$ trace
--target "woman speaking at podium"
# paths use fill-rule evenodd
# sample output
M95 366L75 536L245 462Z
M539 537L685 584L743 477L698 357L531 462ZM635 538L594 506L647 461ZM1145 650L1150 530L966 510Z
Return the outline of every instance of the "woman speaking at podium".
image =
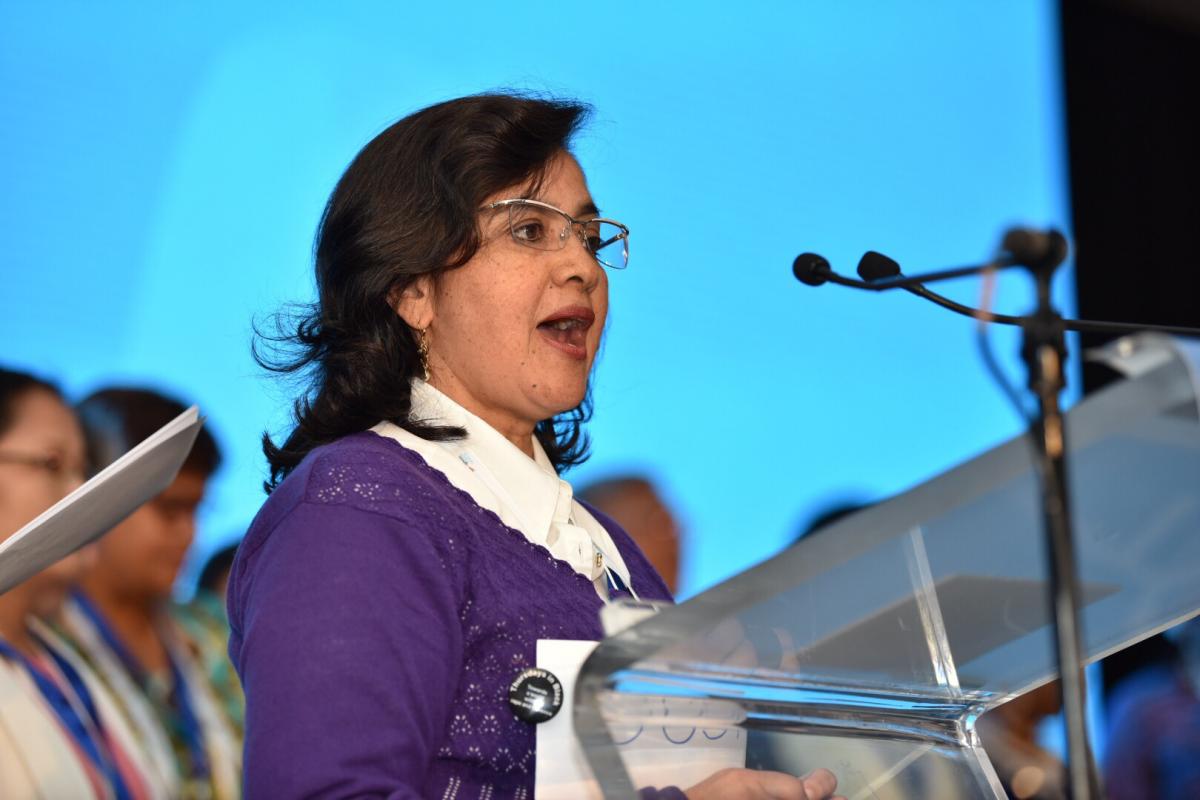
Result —
M585 458L589 378L607 315L609 271L627 266L628 228L600 214L569 144L586 111L576 103L487 94L434 105L395 123L362 149L339 181L326 207L315 246L317 301L302 318L270 340L293 349L260 359L272 369L305 376L306 390L295 406L294 427L282 443L263 438L271 470L270 495L241 546L230 584L231 652L247 693L245 787L248 797L532 798L535 726L515 715L507 700L510 683L533 664L538 639L600 639L600 606L621 596L668 601L669 591L629 537L614 522L578 503L558 473ZM824 797L833 787L827 772L808 780L732 769L687 790L690 797Z

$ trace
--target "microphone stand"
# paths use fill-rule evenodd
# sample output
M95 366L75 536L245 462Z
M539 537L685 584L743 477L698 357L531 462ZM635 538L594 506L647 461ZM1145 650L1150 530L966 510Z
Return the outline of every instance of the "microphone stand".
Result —
M1042 504L1056 656L1060 677L1067 746L1070 797L1074 800L1088 800L1101 797L1086 729L1086 691L1079 614L1081 595L1078 582L1066 462L1066 434L1060 396L1065 387L1064 364L1066 359L1065 322L1051 301L1051 280L1061 258L1023 258L1005 256L988 267L1026 266L1034 278L1037 298L1034 313L1018 321L1023 331L1022 356L1028 371L1028 386L1037 398L1038 412L1031 421L1030 434L1033 441ZM921 289L924 283L971 275L971 268L959 268L923 276L897 278L870 282L882 290L889 288Z
M1051 298L1051 278L1059 261L1043 259L1041 263L1028 265L1035 279L1037 302L1035 311L1023 326L1022 356L1028 368L1029 387L1037 397L1038 411L1032 422L1030 433L1034 441L1043 509L1057 662L1059 669L1068 755L1068 778L1072 800L1088 800L1101 797L1086 730L1086 690L1079 619L1080 591L1077 578L1066 465L1066 433L1059 396L1065 385L1063 369L1066 353L1063 319L1054 307Z
M1038 413L1031 422L1030 433L1034 442L1043 508L1057 660L1062 683L1063 710L1068 750L1068 778L1072 798L1102 798L1088 744L1086 728L1086 697L1079 617L1081 596L1077 577L1065 457L1066 449L1065 429L1059 396L1065 385L1063 366L1066 360L1065 331L1125 334L1149 329L1167 334L1199 336L1200 329L1179 326L1152 325L1063 319L1051 302L1051 279L1060 259L1054 255L1041 258L1024 259L1035 280L1037 303L1033 315L1022 317L993 314L968 307L927 289L923 283L973 274L969 267L912 277L897 275L890 278L865 282L874 289L902 288L950 310L980 319L1020 326L1023 331L1022 356L1028 370L1029 387L1038 399ZM985 269L1016 265L1017 259L1006 255Z
M1090 800L1101 796L1087 737L1086 720L1086 693L1079 617L1080 595L1076 571L1066 464L1066 434L1059 396L1065 385L1063 366L1066 356L1065 338L1066 322L1052 305L1051 280L1055 269L1065 257L1065 252L1030 254L1023 258L1008 252L986 266L961 267L917 276L899 276L869 281L854 281L823 269L819 276L834 283L877 291L903 288L961 313L974 311L924 289L923 284L978 274L988 270L1018 266L1027 266L1036 283L1037 304L1033 315L995 320L1020 325L1024 331L1022 354L1028 369L1028 385L1037 397L1038 411L1030 426L1043 510L1056 658L1061 680L1067 747L1070 796L1075 800ZM1074 329L1093 328L1087 322Z
M1054 307L1051 298L1051 282L1055 269L1066 257L1066 240L1054 231L1040 239L1055 246L1032 244L1019 228L1005 235L1005 252L989 264L948 269L916 276L904 276L892 261L893 275L860 281L837 274L822 257L807 253L796 260L793 270L799 280L813 286L826 282L869 291L905 290L952 311L979 320L1019 326L1023 331L1022 356L1028 371L1028 386L1037 398L1038 412L1030 422L1043 513L1056 659L1061 680L1067 746L1070 798L1080 800L1102 797L1088 743L1086 725L1086 693L1079 619L1080 593L1077 576L1065 455L1067 450L1065 426L1059 396L1064 387L1065 331L1123 334L1149 330L1174 335L1200 336L1200 328L1064 319ZM1001 315L969 307L926 288L924 284L964 277L1016 266L1026 267L1035 280L1037 303L1033 314L1026 316Z

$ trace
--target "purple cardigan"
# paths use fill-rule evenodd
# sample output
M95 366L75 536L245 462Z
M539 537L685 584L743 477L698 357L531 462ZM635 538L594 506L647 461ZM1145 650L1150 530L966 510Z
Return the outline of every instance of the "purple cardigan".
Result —
M370 432L349 436L315 451L270 495L241 544L229 584L230 652L246 692L245 793L248 798L349 797L533 800L535 727L514 717L507 704L507 686L519 671L534 665L536 639L600 639L599 600L591 582L485 510L409 449ZM641 598L670 599L669 591L631 539L612 520L597 514L619 549Z

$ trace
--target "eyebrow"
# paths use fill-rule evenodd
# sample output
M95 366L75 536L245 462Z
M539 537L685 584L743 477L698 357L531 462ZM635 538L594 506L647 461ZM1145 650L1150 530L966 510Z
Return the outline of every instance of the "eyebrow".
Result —
M571 216L577 219L594 218L600 216L600 209L591 198L587 199ZM522 195L519 199L533 200L557 207L555 204L550 202L547 198L532 193L530 194Z
M589 199L586 203L585 202L573 216L577 218L592 217L597 217L600 215L600 211L595 202Z

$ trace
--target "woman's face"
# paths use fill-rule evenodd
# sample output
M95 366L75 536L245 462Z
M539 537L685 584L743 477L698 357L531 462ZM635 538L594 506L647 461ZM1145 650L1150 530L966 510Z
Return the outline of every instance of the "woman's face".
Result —
M85 477L86 458L83 434L75 415L56 395L43 389L31 389L16 398L13 404L11 425L0 437L0 451L6 458L0 460L0 541L4 540L80 485ZM38 594L38 612L43 611L55 605L69 584L77 578L84 564L83 557L77 553L62 560L25 582Z
M96 560L91 575L91 580L102 580L118 593L134 602L152 606L169 598L180 567L194 536L196 513L204 498L207 476L197 471L184 468L164 491L140 507L101 538L96 545Z
M82 483L84 479L86 461L83 435L75 415L57 396L43 389L31 389L16 398L13 404L12 424L0 437L0 451L6 458L0 460L0 541L3 541Z
M608 306L608 277L578 236L571 236L562 250L541 250L518 244L511 235L507 210L483 211L481 226L483 245L465 266L422 279L405 293L398 310L412 327L427 328L431 384L503 432L521 430L579 405L586 393L590 371L599 348ZM553 206L579 220L598 214L579 164L566 152L553 159L535 199ZM521 186L488 197L488 203L522 196Z

